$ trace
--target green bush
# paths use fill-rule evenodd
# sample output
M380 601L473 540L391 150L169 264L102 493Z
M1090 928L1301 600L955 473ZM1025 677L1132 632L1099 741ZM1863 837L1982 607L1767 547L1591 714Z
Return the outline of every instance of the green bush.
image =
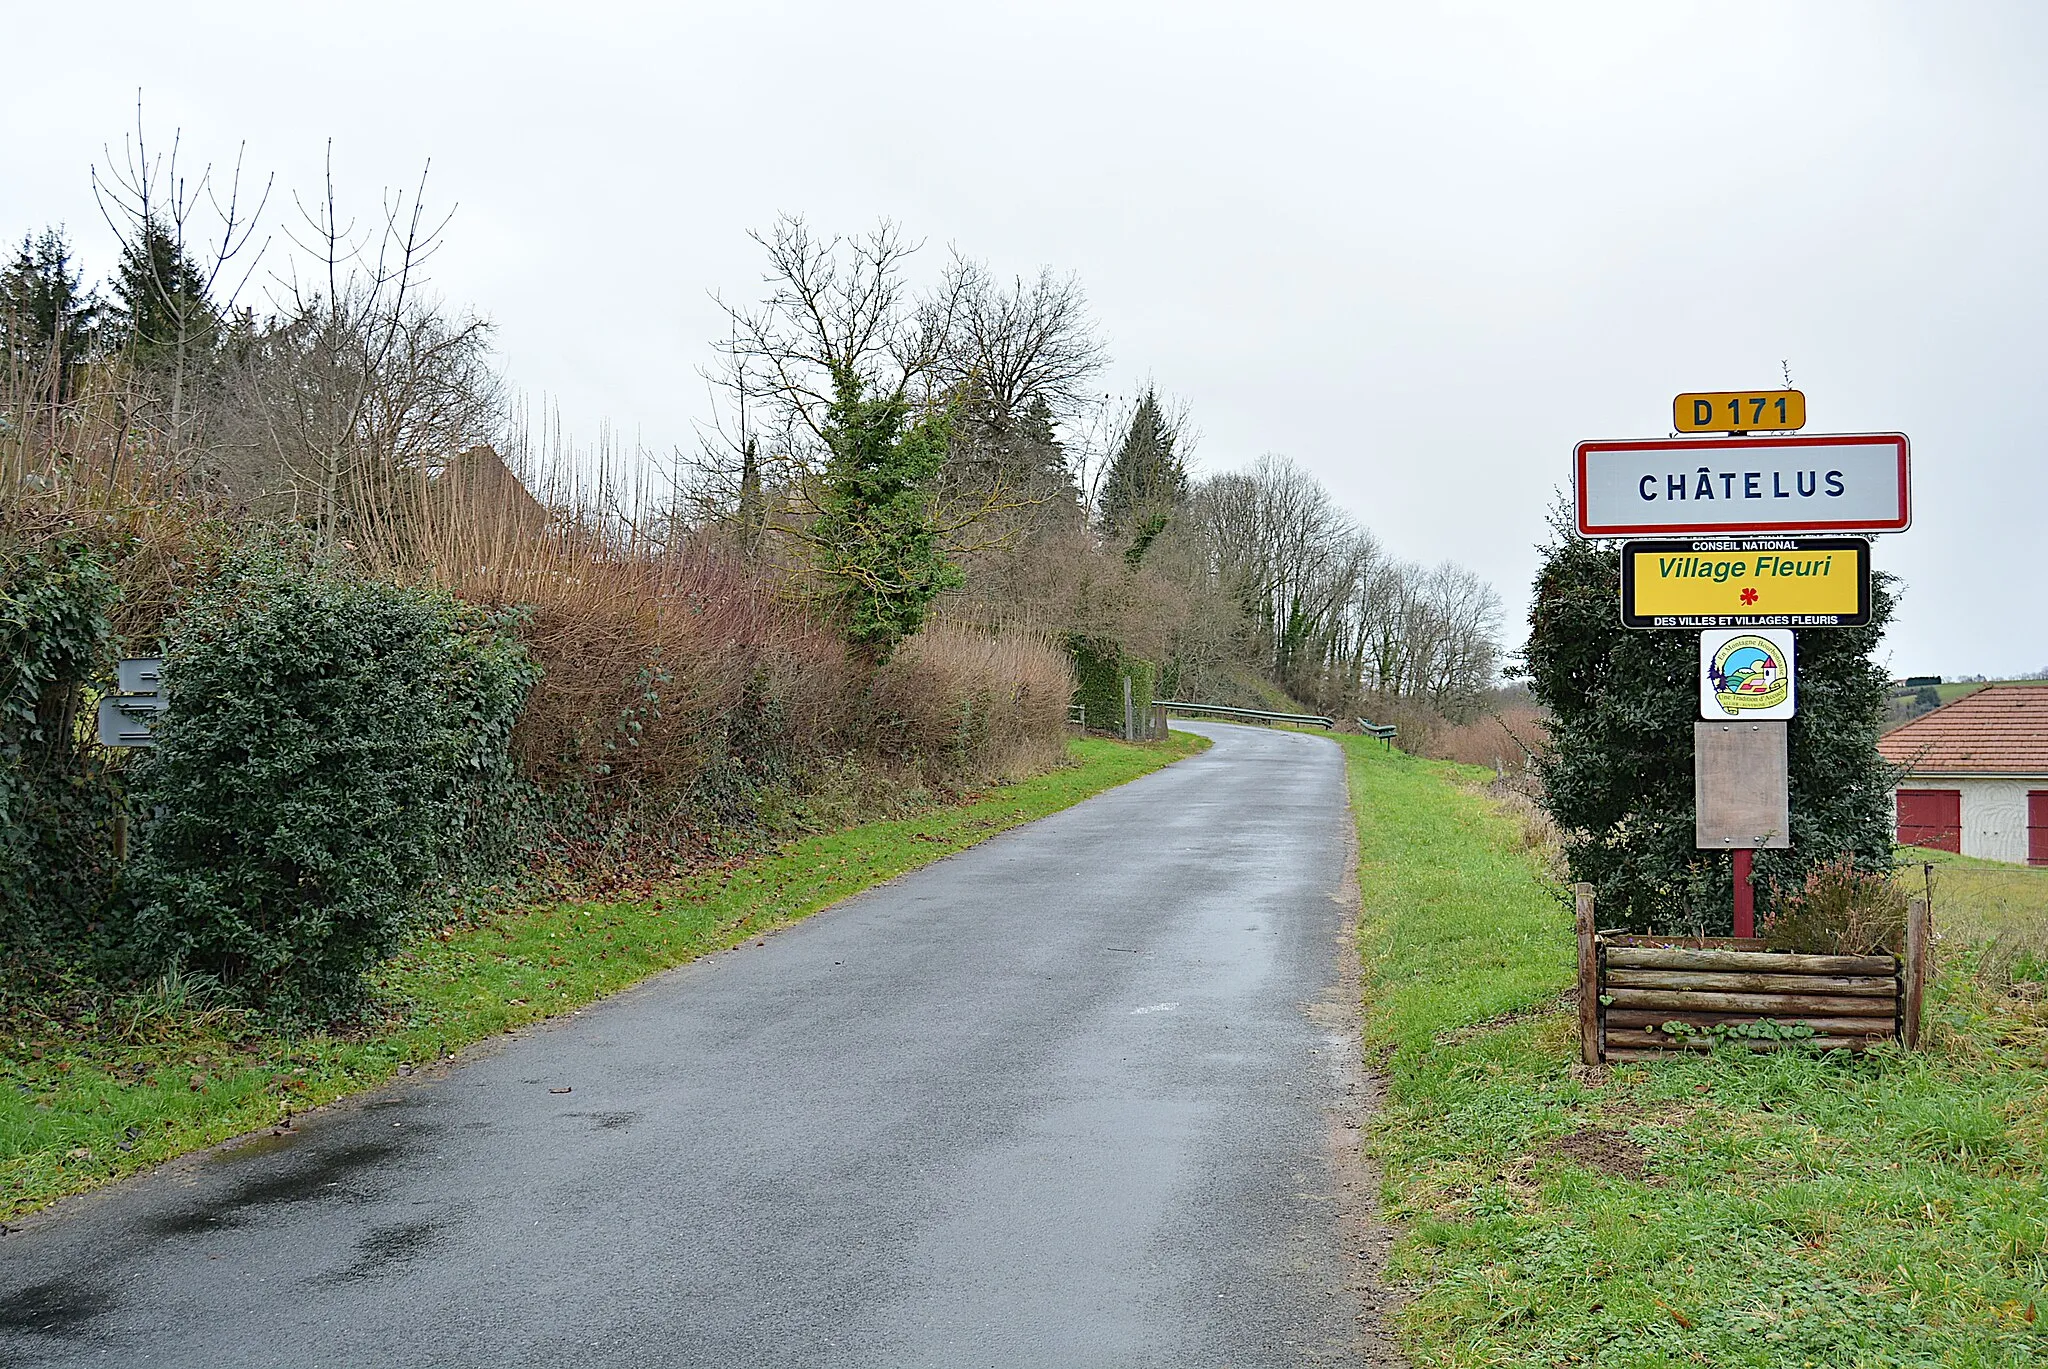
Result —
M1089 731L1120 734L1124 725L1123 678L1131 678L1133 711L1141 727L1153 703L1155 671L1150 661L1125 655L1115 640L1077 636L1068 637L1066 646L1073 663L1077 685L1072 701L1083 706L1086 725Z
M510 782L508 734L536 674L505 619L463 606L443 593L372 581L285 544L268 543L230 555L219 574L181 608L166 629L164 684L169 704L157 748L139 768L137 811L154 811L127 882L133 950L146 969L181 967L214 976L241 1000L290 1015L331 1019L360 1004L363 971L393 951L410 922L464 862L492 845L492 813Z
M114 580L97 550L83 543L60 539L37 546L13 545L0 551L0 948L12 966L26 956L76 956L108 887L113 803L102 757L90 743L91 719L84 716L85 686L105 676L111 652L108 616L116 595Z
M1689 630L1628 630L1619 623L1619 547L1586 539L1573 532L1566 515L1543 554L1521 667L1534 695L1551 713L1551 749L1536 762L1548 811L1565 833L1564 850L1573 879L1594 883L1602 924L1656 932L1727 933L1732 924L1732 871L1727 856L1695 849L1693 725L1698 718L1698 633ZM1788 727L1791 849L1756 852L1754 881L1759 890L1800 887L1811 865L1846 855L1864 870L1889 870L1892 850L1891 771L1875 749L1889 694L1888 674L1871 660L1894 608L1887 576L1877 575L1869 627L1801 630L1797 635L1799 711Z

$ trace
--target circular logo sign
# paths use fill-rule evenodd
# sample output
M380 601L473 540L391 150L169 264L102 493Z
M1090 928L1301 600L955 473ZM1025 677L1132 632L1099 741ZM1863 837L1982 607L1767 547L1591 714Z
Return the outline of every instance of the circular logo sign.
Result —
M1716 702L1730 714L1775 707L1787 701L1790 685L1790 677L1778 647L1765 637L1743 634L1732 638L1723 644L1713 657L1711 674Z

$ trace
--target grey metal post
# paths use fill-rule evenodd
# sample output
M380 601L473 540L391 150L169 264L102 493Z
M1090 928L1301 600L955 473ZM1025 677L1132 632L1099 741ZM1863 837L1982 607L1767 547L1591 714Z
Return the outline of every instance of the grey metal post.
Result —
M1132 682L1130 676L1126 675L1122 679L1124 720L1123 737L1126 742L1135 741L1135 721L1133 711L1133 699Z

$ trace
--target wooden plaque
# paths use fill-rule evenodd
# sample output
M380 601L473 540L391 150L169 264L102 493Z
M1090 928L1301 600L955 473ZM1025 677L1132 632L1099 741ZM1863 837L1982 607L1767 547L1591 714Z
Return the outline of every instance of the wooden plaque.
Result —
M1790 847L1789 822L1787 724L1783 721L1696 722L1695 727L1696 846L1701 849L1784 849Z

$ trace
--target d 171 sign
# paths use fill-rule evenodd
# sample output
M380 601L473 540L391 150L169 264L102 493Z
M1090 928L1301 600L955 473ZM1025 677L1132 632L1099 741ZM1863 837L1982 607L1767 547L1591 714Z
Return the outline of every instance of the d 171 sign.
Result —
M1673 408L1674 427L1679 433L1704 432L1758 432L1795 431L1806 426L1806 406L1803 392L1788 389L1779 391L1686 393L1675 397Z
M1579 532L1594 537L1669 534L1739 535L1778 532L1899 532L1911 525L1908 439L1898 433L1829 436L1690 438L1581 442L1575 451L1574 482Z

